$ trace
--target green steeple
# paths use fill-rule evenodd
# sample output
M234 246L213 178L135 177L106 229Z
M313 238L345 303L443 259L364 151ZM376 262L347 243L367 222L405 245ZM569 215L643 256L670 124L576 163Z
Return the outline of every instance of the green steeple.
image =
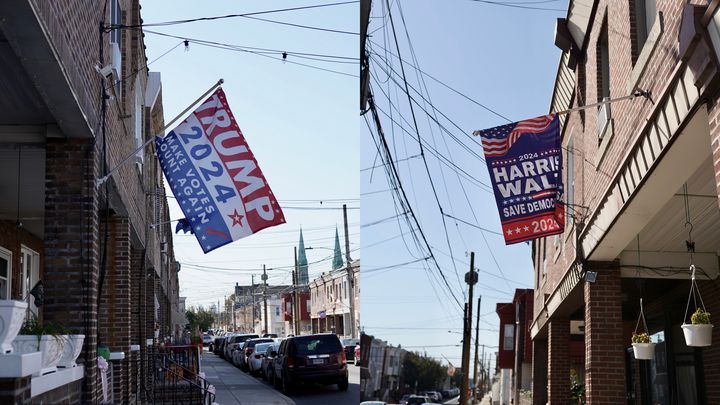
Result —
M298 259L297 257L298 265L298 284L305 285L309 283L308 274L308 263L306 255L303 237L302 228L300 228L300 235L298 251Z
M339 237L337 227L336 228L335 243L334 252L334 256L332 264L332 268L333 270L341 268L343 265L342 253L341 251Z

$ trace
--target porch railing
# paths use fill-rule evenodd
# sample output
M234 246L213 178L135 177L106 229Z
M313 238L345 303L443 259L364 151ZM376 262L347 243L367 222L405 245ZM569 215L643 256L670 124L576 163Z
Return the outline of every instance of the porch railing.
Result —
M148 351L147 359L150 372L149 388L146 392L148 402L159 405L212 405L215 400L214 388L199 374L199 362L197 358L193 359L192 347L186 347L182 349L177 347L169 348L161 348L155 347Z

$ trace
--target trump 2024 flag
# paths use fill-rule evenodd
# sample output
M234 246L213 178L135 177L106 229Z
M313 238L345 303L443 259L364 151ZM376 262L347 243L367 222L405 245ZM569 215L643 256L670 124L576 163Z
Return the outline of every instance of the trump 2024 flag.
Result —
M562 203L563 188L562 179L562 159L558 117L552 114L479 131L498 209L500 214L503 233L507 245L556 234L564 233L564 207Z
M265 228L285 223L284 215L253 155L229 107L223 90L220 88L164 138L156 138L157 153L162 169L177 200L204 252L207 253L232 241L246 237Z

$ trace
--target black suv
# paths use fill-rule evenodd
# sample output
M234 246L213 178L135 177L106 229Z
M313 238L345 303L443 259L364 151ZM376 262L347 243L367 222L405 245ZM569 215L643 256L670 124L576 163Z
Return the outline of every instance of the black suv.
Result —
M346 391L348 387L348 373L345 354L339 338L334 334L315 334L289 337L282 341L275 357L274 366L275 385L287 394L292 391L295 385L303 383L337 384L340 391Z

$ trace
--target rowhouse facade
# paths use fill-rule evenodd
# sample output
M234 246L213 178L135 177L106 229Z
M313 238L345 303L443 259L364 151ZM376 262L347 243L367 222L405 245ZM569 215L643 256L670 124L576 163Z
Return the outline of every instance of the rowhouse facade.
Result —
M616 0L571 0L567 17L558 22L555 42L562 50L551 103L551 113L628 95L637 90L650 90L651 97L640 97L565 115L561 120L567 219L565 234L534 241L535 291L531 329L533 365L533 404L572 404L571 375L583 382L587 404L720 404L720 339L716 329L712 346L699 348L687 346L681 324L690 322L690 314L702 303L689 302L691 263L696 266L699 289L708 313L720 314L720 297L716 285L720 244L720 213L718 200L720 179L720 138L718 97L720 41L718 1ZM636 360L631 349L631 337L638 323L641 298L649 336L655 344L653 360ZM585 342L581 360L570 355L568 347L578 338Z
M141 24L139 0L110 0L106 2L67 2L20 0L0 3L0 80L4 89L0 95L0 281L0 299L26 300L41 322L61 324L72 333L86 335L77 363L84 369L50 383L40 377L21 374L0 379L0 403L99 403L107 400L122 404L144 402L141 378L151 379L143 361L152 342L171 341L180 331L178 279L179 264L175 261L162 176L152 145L115 171L102 186L95 183L138 147L164 127L160 73L148 73L141 29L100 29L100 25ZM108 346L112 371L109 393L103 392L97 358L99 344ZM44 289L44 303L36 302L29 292L40 280Z

